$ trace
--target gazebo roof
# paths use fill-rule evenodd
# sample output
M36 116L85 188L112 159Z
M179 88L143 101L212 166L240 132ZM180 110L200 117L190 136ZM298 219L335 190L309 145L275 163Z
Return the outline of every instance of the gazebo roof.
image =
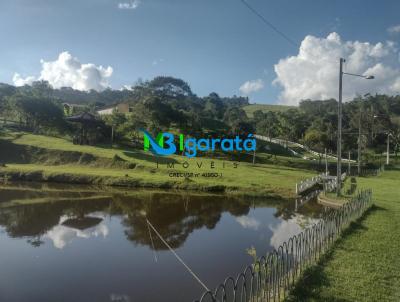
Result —
M100 223L103 219L98 217L85 216L87 217L83 217L71 218L63 222L62 225L73 228L81 230L87 229L95 226Z

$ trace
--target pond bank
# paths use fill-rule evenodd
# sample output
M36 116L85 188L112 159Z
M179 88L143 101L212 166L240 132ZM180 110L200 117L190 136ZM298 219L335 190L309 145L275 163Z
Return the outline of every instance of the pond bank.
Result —
M287 166L277 163L263 163L261 154L255 165L245 161L231 160L230 156L221 158L203 157L189 158L178 155L174 155L163 157L156 157L151 153L138 150L108 146L87 146L75 145L65 139L25 133L11 133L0 139L0 154L1 162L4 166L0 168L0 177L7 177L15 181L30 181L104 185L108 186L176 189L267 197L281 196L285 198L295 198L295 184L302 179L315 175L314 171L298 167L294 163L301 159L285 158L294 162L292 167Z
M349 201L344 198L331 198L327 196L323 193L323 192L319 194L317 198L319 204L326 206L331 208L338 209L348 202Z
M132 188L165 189L183 190L214 193L222 193L247 197L282 198L294 198L294 194L286 190L275 190L275 191L257 188L248 189L235 186L229 186L217 184L206 183L200 184L188 179L180 182L171 180L166 181L138 179L127 174L123 177L110 176L104 175L96 175L95 169L93 174L67 173L62 171L63 169L48 171L44 168L43 170L30 170L7 168L2 167L0 170L0 183L5 182L27 181L28 182L42 182L66 184L91 185Z

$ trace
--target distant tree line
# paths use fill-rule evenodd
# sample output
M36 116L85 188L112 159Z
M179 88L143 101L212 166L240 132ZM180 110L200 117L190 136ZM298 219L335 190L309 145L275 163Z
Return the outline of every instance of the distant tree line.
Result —
M336 152L338 115L337 117L338 104L335 99L328 100L302 100L298 108L292 108L282 112L263 112L259 110L254 112L254 125L257 133L302 143L317 151L323 152L325 148L331 152ZM343 105L343 150L354 152L358 148L359 136L361 148L368 148L380 153L385 151L387 135L391 133L391 150L398 151L400 138L400 96L374 95L367 95L363 97L359 96Z
M144 128L155 134L160 131L174 131L192 135L230 135L254 133L303 143L318 151L325 150L336 152L337 122L337 101L333 99L327 100L301 100L299 107L277 112L256 110L252 118L248 117L244 109L249 103L248 98L240 96L222 97L214 92L204 97L199 97L193 93L188 83L180 79L169 77L157 77L148 81L138 81L131 89L117 90L107 89L101 92L93 91L84 92L69 88L53 89L47 82L41 81L35 82L30 86L15 87L7 84L0 84L0 118L16 122L33 131L41 133L72 133L79 129L65 121L65 116L73 113L65 111L62 104L67 103L80 105L74 113L87 112L95 114L96 110L107 105L122 103L128 103L132 110L128 114L116 113L101 117L105 127L112 128L116 140L128 140L139 135L137 129ZM359 96L344 104L343 113L343 133L344 149L352 151L357 150L359 134L362 148L368 148L380 152L384 151L388 131L392 135L391 139L398 150L400 138L400 96L374 95Z

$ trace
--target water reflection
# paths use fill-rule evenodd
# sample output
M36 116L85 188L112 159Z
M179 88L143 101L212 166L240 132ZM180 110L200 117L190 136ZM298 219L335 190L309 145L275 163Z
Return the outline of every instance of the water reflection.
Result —
M231 198L217 195L212 196L192 195L182 195L162 193L152 193L148 201L140 198L121 196L114 198L115 206L115 211L122 210L126 215L122 220L126 228L125 233L128 239L138 244L151 245L148 229L143 216L143 212L146 213L147 217L171 247L176 248L180 247L185 241L190 233L197 229L205 227L210 230L214 229L217 224L220 221L222 212L228 212L234 216L244 215L249 212L249 202L244 201L240 202ZM158 250L168 249L161 241L154 241L154 248Z
M239 216L241 217L237 217L236 220L243 228L248 229L258 230L261 224L261 222L255 218L251 217L243 216Z
M103 221L107 216L114 215L120 216L126 238L136 244L146 245L159 250L163 250L167 247L160 241L156 241L152 244L148 232L148 228L145 222L144 213L167 242L174 248L179 248L194 230L204 228L211 230L215 228L224 212L230 213L243 228L258 230L261 222L254 217L248 216L251 207L269 206L270 202L261 200L248 200L220 195L180 194L172 192L156 192L146 191L132 192L126 191L122 193L113 192L85 191L77 191L52 189L42 190L36 187L27 187L3 186L0 192L2 201L0 205L0 225L4 227L9 236L15 238L28 238L30 243L35 246L43 244L42 238L51 238L55 247L62 248L75 237L86 238L101 236L106 237L109 233L107 226ZM293 210L287 205L291 202L280 200L281 204L274 202L280 206L274 216L282 216L286 221L294 215ZM319 213L319 208L314 212Z
M107 225L103 221L102 223L104 217L98 217L90 216L83 218L85 219L70 218L67 216L61 216L60 219L59 224L53 227L44 237L51 239L55 248L61 249L63 248L74 239L77 238L87 239L91 237L96 237L101 236L105 237L109 234L109 229Z
M0 187L0 243L2 250L0 261L4 274L0 275L0 301L190 301L199 296L203 289L197 284L156 235L150 236L146 216L165 240L191 267L209 287L214 287L229 275L235 275L253 260L244 252L253 245L259 255L264 254L299 232L307 225L317 220L321 212L321 206L310 201L295 212L294 201L276 198L272 200L258 199L246 199L222 195L191 194L167 191L134 191L114 189L105 190L93 187L59 186L36 184L12 184ZM37 291L43 284L47 284L46 291ZM37 269L41 271L40 277L36 273ZM186 290L177 291L178 287Z
M318 219L300 215L283 221L279 224L275 226L269 225L273 235L272 235L270 240L270 244L276 249L280 246L291 237L292 237L300 233L303 229L312 225L318 221Z

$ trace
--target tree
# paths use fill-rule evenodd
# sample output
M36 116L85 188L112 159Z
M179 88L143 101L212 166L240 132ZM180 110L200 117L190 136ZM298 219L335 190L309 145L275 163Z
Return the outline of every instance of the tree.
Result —
M257 123L264 120L266 118L266 114L264 114L262 110L256 110L255 112L254 110L253 117L254 121Z
M113 143L115 138L119 138L119 139L123 137L125 132L124 129L124 124L126 123L127 119L125 115L125 114L120 113L116 112L114 112L110 115L106 115L104 118L105 124L111 127L111 140Z
M275 137L279 136L280 132L280 124L276 113L269 111L265 113L264 113L260 110L256 110L253 115L256 122L256 128L257 134L265 135L272 138Z
M208 117L218 119L222 119L223 117L224 112L225 108L224 104L217 93L212 93L208 96L204 98L205 103L204 110L208 116Z
M155 134L162 130L166 130L173 124L179 127L180 126L185 123L185 117L182 111L174 109L169 103L161 98L154 96L150 96L139 102L134 106L133 111L138 117L138 115L142 117L142 121L145 121L148 129L154 134Z
M32 96L15 95L7 99L11 109L28 128L37 132L43 129L49 130L50 129L54 129L63 130L66 124L65 123L63 111L60 105L49 99L44 98L44 99Z
M304 141L308 147L309 146L312 149L316 150L322 153L327 144L327 137L326 133L323 132L316 129L312 129L307 130L304 137Z
M193 96L190 86L185 81L173 77L165 76L155 77L152 81L148 82L148 87L152 90L153 94L160 97L164 97L176 99L182 99Z

